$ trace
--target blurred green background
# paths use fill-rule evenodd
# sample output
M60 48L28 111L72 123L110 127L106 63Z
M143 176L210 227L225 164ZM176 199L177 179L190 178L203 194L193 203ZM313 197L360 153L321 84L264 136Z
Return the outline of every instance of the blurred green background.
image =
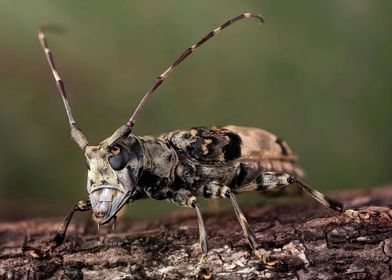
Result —
M230 18L247 11L260 12L267 18L262 27L253 19L240 22L213 39L176 70L157 92L140 116L135 132L139 135L155 134L180 128L232 124L259 127L272 131L287 141L299 156L301 165L307 170L309 183L324 191L334 191L352 188L366 188L391 182L392 136L391 126L392 112L392 53L392 1L271 1L62 1L47 0L31 1L1 0L0 5L0 219L62 215L77 201L87 196L85 187L86 171L83 153L70 139L65 113L52 76L36 37L36 29L40 22L58 23L67 29L63 35L48 34L49 44L54 54L57 67L64 80L75 118L92 143L100 142L127 120L138 102L155 78L176 59L178 55L208 32ZM128 213L132 216L151 216L171 206L164 202L145 201L137 203Z

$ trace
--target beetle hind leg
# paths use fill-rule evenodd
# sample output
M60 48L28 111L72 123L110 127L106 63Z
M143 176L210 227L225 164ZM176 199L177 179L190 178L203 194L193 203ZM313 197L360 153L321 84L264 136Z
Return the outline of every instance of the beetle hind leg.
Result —
M241 193L251 191L261 191L263 192L276 191L284 187L289 185L296 184L309 195L314 199L328 208L329 208L342 214L347 217L354 219L370 219L372 213L357 211L358 210L349 209L345 210L345 208L342 203L331 198L318 191L310 186L301 179L295 176L286 173L272 172L264 172L260 176L250 183L246 185L240 187L235 190L236 193Z
M371 214L350 209L345 210L342 203L332 199L313 188L300 179L289 174L276 172L265 172L250 183L239 187L234 190L220 188L226 191L222 196L230 198L232 206L239 221L245 237L246 237L250 246L253 250L256 256L268 267L282 267L283 263L269 254L268 252L260 247L245 217L240 209L233 192L238 193L253 191L275 191L289 185L296 184L313 198L323 205L344 215L356 219L370 219Z
M319 192L308 185L300 179L295 177L291 177L291 183L296 183L310 195L322 204L327 207L343 214L343 215L352 219L356 219L363 220L370 219L372 215L370 212L365 211L361 211L350 209L345 210L344 206L342 203L332 199L325 195Z

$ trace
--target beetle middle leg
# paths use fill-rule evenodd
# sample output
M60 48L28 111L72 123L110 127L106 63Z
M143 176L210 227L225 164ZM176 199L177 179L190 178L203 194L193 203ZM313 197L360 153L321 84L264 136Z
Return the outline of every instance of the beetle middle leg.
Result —
M200 245L202 253L199 263L198 279L202 279L206 280L211 278L211 270L208 259L208 244L206 232L203 220L199 206L196 197L192 195L189 191L183 190L179 190L173 194L171 198L168 198L168 200L180 206L185 207L190 207L195 209L196 211L198 221Z
M260 246L256 238L239 206L234 194L230 191L228 191L227 195L229 196L232 205L237 218L240 223L242 229L245 237L246 237L250 246L254 252L255 255L265 264L272 266L276 265L278 262L269 256L269 253Z
M41 245L40 247L26 246L22 247L23 252L29 252L32 257L37 258L43 258L47 257L50 253L52 251L56 248L62 244L65 238L67 229L71 221L73 216L76 211L88 211L92 210L91 205L89 200L81 200L74 206L72 210L68 212L68 213L59 227L57 232L53 239L49 243Z
M282 263L271 256L270 256L268 252L261 247L256 238L239 206L235 196L231 189L226 186L224 186L212 183L204 187L203 192L204 197L219 198L229 198L233 207L234 211L242 229L244 237L246 238L250 246L257 258L258 258L266 265L270 267L275 266Z

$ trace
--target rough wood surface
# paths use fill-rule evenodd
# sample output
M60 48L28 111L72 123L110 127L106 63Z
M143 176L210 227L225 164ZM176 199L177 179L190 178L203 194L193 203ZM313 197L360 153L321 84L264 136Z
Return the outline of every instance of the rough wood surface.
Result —
M360 208L375 213L371 219L362 221L354 221L336 214L309 200L290 204L280 204L274 203L263 206L243 207L253 229L262 245L284 261L288 266L278 271L264 269L252 254L249 249L232 210L228 209L219 213L208 213L204 215L209 236L210 248L209 256L213 266L214 279L392 279L392 186L370 190L350 192L333 196L340 199L350 207ZM23 255L21 249L23 244L37 244L51 237L61 219L51 220L33 220L10 223L0 223L0 279L193 279L199 255L198 234L196 217L190 212L180 214L176 213L158 220L124 220L113 233L97 232L96 227L90 222L77 221L70 226L66 242L48 258L43 260L36 260Z

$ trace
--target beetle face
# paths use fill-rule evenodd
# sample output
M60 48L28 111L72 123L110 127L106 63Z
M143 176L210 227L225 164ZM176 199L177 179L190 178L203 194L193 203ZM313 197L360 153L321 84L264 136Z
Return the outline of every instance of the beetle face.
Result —
M94 220L100 224L104 224L110 221L132 197L136 193L138 176L142 161L142 156L140 144L135 136L132 135L110 148L107 144L107 139L96 146L88 146L85 150L85 155L87 160L88 176L87 189L92 207Z

